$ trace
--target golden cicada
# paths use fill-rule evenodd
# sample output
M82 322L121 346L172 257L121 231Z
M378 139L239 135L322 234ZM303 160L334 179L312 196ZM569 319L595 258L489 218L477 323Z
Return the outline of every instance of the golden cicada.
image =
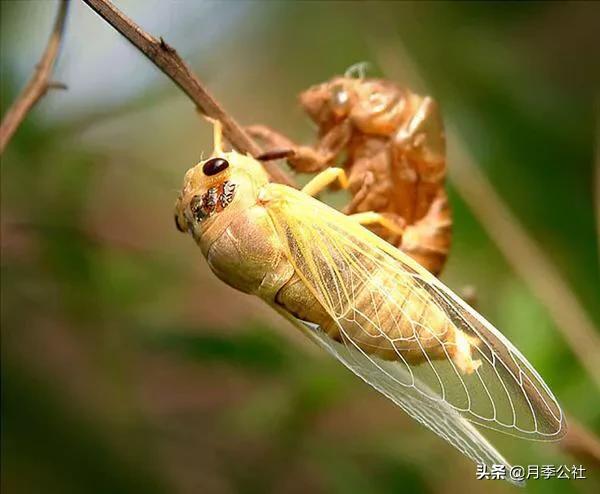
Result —
M329 168L317 175L301 191L270 182L260 163L251 157L222 150L220 123L215 123L215 147L212 157L188 170L174 211L177 228L192 234L215 274L233 288L259 296L352 371L416 419L477 463L510 465L473 424L529 439L557 440L567 431L564 415L553 394L525 357L496 329L417 262L364 227L364 223L394 228L382 214L366 212L348 216L311 197L336 180L343 186L348 185L343 169Z

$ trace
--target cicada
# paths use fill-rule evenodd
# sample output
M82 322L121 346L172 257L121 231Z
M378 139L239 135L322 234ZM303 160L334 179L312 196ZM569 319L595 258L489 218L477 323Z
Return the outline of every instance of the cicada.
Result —
M254 125L246 128L253 136L262 140L270 149L262 158L287 156L289 165L296 171L307 173L320 172L340 161L349 178L349 188L352 198L343 211L348 214L372 211L380 212L397 227L393 229L382 228L378 225L366 225L371 230L406 253L434 274L439 274L446 260L451 240L451 216L444 185L446 165L445 132L438 105L432 97L419 95L388 80L352 76L348 73L310 87L299 96L301 106L317 126L319 140L312 146L299 145L272 129L263 125Z
M474 425L486 427L524 438L540 440L557 440L566 433L565 417L555 397L531 364L502 334L417 262L364 227L363 222L387 225L385 218L372 211L347 216L312 197L335 180L347 187L347 179L341 168L328 168L316 176L301 190L270 182L260 162L249 156L223 150L220 123L214 125L214 150L212 156L187 171L175 208L175 221L179 231L191 233L216 276L237 290L258 296L358 376L477 463L510 465Z

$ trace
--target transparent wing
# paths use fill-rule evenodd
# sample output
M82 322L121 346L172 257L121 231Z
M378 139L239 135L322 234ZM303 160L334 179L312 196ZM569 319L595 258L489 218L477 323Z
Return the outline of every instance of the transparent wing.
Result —
M332 326L314 332L321 344L363 379L391 399L412 416L476 461L484 462L504 460L467 421L519 437L538 440L556 440L564 436L566 428L563 414L554 396L538 374L516 348L500 333L431 274L407 256L347 217L322 203L290 188L273 184L268 186L267 209L297 273L333 320ZM453 335L464 334L476 366L461 366L457 354L461 342Z
M480 433L470 422L463 417L445 401L435 399L421 393L423 385L419 388L398 384L411 379L404 367L394 362L386 361L368 355L356 348L332 340L316 325L296 319L296 323L302 327L312 340L325 349L344 364L349 369L399 406L408 414L454 446L465 455L477 463L485 464L490 468L494 465L504 465L510 472L510 465L506 460ZM518 484L522 482L513 481Z

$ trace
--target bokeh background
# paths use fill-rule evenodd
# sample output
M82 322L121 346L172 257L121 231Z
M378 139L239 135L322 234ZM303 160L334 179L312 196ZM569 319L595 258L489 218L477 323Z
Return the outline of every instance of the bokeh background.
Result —
M91 493L265 493L511 492L509 483L476 481L474 465L333 361L298 338L293 328L258 300L229 289L210 273L197 247L174 229L172 207L185 170L211 149L210 128L194 110L187 97L84 4L72 3L64 42L54 79L68 84L68 91L52 91L27 118L3 154L1 167L2 439L2 492ZM446 123L455 129L474 161L562 275L596 327L600 326L600 281L594 200L594 163L599 149L600 9L592 3L435 3L203 2L154 0L118 2L119 7L153 34L161 35L184 56L223 105L243 124L266 123L303 142L312 142L314 131L297 104L296 93L361 61L371 61L370 75L390 74L417 92L432 94L440 102ZM474 285L480 310L519 347L546 379L568 412L592 431L600 432L599 390L536 295L505 259L451 181L449 191L454 213L454 243L443 280L456 290ZM52 1L1 1L1 106L4 113L28 78L46 43L57 7ZM490 435L514 464L580 464L558 446ZM598 492L598 473L588 469L588 480L530 480L527 492ZM450 170L459 156L449 149Z

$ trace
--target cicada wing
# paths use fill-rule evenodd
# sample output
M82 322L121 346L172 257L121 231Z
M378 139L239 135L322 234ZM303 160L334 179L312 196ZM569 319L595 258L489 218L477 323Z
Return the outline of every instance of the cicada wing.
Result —
M336 358L355 374L395 403L409 415L455 447L474 462L484 464L490 469L494 465L504 465L510 472L510 464L477 429L446 402L427 397L432 393L424 383L416 381L412 387L399 384L413 379L404 366L392 361L386 361L367 354L349 340L342 343L332 340L318 325L296 319L296 323L301 326L310 338Z
M563 436L566 430L564 416L554 396L538 374L516 348L499 332L426 270L407 256L344 215L322 203L288 187L270 184L268 188L268 211L277 232L298 275L339 328L338 341L362 351L370 366L362 377L382 392L397 402L410 402L414 410L420 410L421 422L428 412L435 415L448 413L489 428L520 437L539 440L555 440ZM471 372L464 372L452 357L457 343L429 325L431 320L436 319L436 325L463 334L472 342L473 359L480 365ZM397 383L393 388L375 384L374 376ZM383 358L374 358L384 346L396 353ZM396 372L390 375L389 366L393 363ZM431 427L437 433L449 440L448 436ZM432 356L432 348L437 348L437 355Z

